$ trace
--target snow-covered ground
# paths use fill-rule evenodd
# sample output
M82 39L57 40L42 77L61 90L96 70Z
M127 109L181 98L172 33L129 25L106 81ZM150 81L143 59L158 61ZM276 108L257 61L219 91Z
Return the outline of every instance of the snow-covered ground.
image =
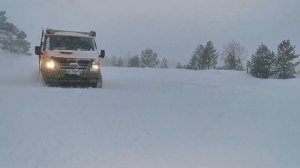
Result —
M37 56L9 56L4 53L0 53L0 168L7 168L146 168L298 168L300 164L300 79L280 80L262 80L248 76L245 72L223 71L195 71L171 69L167 70L130 68L123 68L103 67L104 89L86 88L63 88L47 87L42 85L37 71Z

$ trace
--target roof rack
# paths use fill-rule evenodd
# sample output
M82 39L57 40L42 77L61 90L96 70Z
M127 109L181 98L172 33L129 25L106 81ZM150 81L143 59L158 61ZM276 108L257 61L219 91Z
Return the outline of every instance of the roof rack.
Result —
M47 29L46 32L48 34L54 34L58 32L65 32L78 33L91 36L94 37L96 37L96 32L94 31L87 32L83 32L71 31L61 30Z

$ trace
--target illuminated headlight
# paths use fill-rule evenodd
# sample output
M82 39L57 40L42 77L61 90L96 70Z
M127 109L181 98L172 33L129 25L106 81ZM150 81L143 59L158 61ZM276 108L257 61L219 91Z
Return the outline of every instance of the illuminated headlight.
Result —
M92 66L93 71L94 70L98 70L99 69L99 65L95 64L93 65Z
M95 71L99 70L99 64L98 64L95 62L93 62L92 66L92 70Z
M55 62L52 60L51 60L46 63L46 67L49 69L54 69L55 67Z

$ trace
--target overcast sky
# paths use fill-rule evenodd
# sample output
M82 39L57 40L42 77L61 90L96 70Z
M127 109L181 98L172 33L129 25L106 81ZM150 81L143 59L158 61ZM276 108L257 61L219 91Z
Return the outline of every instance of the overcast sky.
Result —
M206 43L207 41L212 40L219 51L222 52L222 46L232 40L239 41L248 51L248 55L252 54L260 43L263 42L268 45L271 49L275 50L278 44L283 40L290 39L294 45L298 46L297 51L299 51L300 45L300 12L299 8L300 4L300 0L189 0L0 0L0 10L5 10L10 21L26 32L33 46L39 43L40 35L42 28L68 29L72 30L85 31L95 30L97 33L97 40L99 48L106 49L108 56L127 56L129 52L132 54L139 54L144 48L152 48L162 57L187 63L197 45Z

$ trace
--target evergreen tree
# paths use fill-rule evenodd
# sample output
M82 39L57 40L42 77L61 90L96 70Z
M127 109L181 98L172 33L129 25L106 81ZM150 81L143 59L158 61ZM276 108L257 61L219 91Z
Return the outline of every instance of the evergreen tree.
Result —
M117 65L115 66L122 67L123 67L124 62L122 58L120 56L117 60Z
M168 69L167 59L166 58L162 58L164 59L160 62L160 68L163 69Z
M207 69L210 69L212 67L215 69L216 68L218 55L216 48L215 50L214 44L210 41L208 41L205 47L203 57L206 64Z
M245 51L245 50L238 42L232 41L226 46L224 46L224 52L223 50L224 60L224 64L225 62L224 68L227 70L239 70L239 71L243 70L242 61L241 62L243 55L244 57Z
M113 66L117 66L118 64L118 58L116 56L112 56L111 61L111 65Z
M7 18L5 15L6 12L4 11L0 11L0 23L1 25L6 22Z
M218 56L217 50L215 48L212 42L210 41L208 41L205 47L202 45L200 45L196 48L192 57L189 64L188 65L188 69L193 69L197 70L197 69L201 70L206 69L210 69L211 67L216 68Z
M207 60L204 55L205 51L205 48L202 44L200 45L196 48L195 55L197 55L198 61L198 69L205 69L207 62Z
M181 63L179 61L176 66L177 69L182 69L183 67Z
M136 55L134 56L130 58L129 58L128 62L128 66L131 67L140 67L140 59L138 55Z
M190 61L189 65L190 69L196 70L201 68L199 67L200 63L199 59L201 55L200 56L196 55L199 53L196 53L196 50Z
M8 51L14 53L28 54L29 48L30 48L30 44L26 39L27 36L25 32L24 31L20 31L15 25L9 22L7 22L7 18L5 15L6 12L4 11L0 11L0 48L5 51Z
M156 53L151 49L144 49L146 50L142 51L140 58L141 58L141 67L148 67L152 68L157 66L159 63L159 61L157 57L158 57L158 54Z
M190 69L201 70L205 69L206 63L207 62L204 57L204 54L205 48L201 43L195 50L191 60L190 65L189 64Z
M279 44L278 49L277 55L275 61L275 74L278 78L282 79L293 78L295 73L295 66L292 61L296 58L298 57L295 53L295 46L292 46L290 42L290 40L287 40L283 41Z
M250 63L250 74L253 76L260 78L269 78L271 75L272 77L272 67L274 62L275 56L275 54L271 51L268 48L265 44L261 44L254 55L252 55Z

